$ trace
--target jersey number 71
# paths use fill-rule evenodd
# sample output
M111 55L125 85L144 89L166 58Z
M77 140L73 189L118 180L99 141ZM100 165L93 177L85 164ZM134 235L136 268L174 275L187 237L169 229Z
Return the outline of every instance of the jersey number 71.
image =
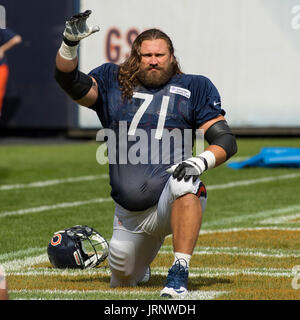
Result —
M153 99L153 95L151 94L135 92L133 96L133 98L144 99L144 101L136 112L133 118L129 128L128 135L134 135L137 127L144 113L151 103ZM162 137L164 125L170 98L169 96L163 96L160 110L158 122L155 135L155 139L156 139L160 140Z

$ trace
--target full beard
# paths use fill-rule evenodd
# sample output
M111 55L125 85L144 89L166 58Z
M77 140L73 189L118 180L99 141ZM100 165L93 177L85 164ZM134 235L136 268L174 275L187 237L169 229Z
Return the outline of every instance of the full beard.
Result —
M174 74L174 67L172 63L165 69L159 67L151 68L153 67L148 67L144 69L139 70L136 76L140 83L146 87L155 88L159 87L167 83L171 78ZM150 69L152 69L157 69L154 71Z

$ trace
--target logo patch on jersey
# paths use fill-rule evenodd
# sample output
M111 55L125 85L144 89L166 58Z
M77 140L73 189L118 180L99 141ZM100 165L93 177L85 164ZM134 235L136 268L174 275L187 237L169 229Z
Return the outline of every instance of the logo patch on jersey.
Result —
M221 102L218 102L214 101L214 106L221 105Z
M189 99L191 95L191 92L187 89L186 89L179 87L175 86L171 86L170 88L170 92L172 93L181 95Z

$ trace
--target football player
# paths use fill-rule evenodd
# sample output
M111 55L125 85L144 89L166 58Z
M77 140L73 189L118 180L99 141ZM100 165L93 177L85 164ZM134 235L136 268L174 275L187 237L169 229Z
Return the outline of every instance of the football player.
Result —
M187 296L187 289L189 264L199 234L207 197L205 188L199 177L205 171L223 163L237 152L236 141L224 117L225 112L222 108L219 93L211 81L204 76L183 74L175 57L172 41L165 33L157 29L151 29L139 34L132 45L131 56L121 65L106 63L94 69L87 75L78 70L77 48L81 40L98 31L100 27L89 27L86 22L92 11L86 11L67 20L63 36L63 40L56 57L56 65L55 78L65 92L76 102L95 111L104 128L108 128L116 133L117 147L115 151L118 161L109 165L111 195L115 203L115 215L112 238L109 245L109 262L111 273L111 287L132 286L149 279L150 265L157 254L166 236L172 234L174 254L174 260L170 267L165 285L161 291L161 296L174 298ZM206 150L195 156L186 157L177 163L175 155L182 152L182 145L170 147L169 163L163 160L162 140L166 134L175 130L183 134L189 130L194 134L197 129L202 129L209 144ZM149 141L156 141L156 148L152 148L146 156L147 161L135 163L120 161L119 156L121 147L129 151L141 132L148 137ZM126 123L128 139L125 146L118 142L120 123ZM151 161L158 151L158 161Z
M5 96L7 81L8 81L9 71L8 62L6 56L6 52L22 42L22 40L21 36L17 34L13 31L8 29L1 29L0 27L0 116L1 118L1 114L3 105L3 100Z

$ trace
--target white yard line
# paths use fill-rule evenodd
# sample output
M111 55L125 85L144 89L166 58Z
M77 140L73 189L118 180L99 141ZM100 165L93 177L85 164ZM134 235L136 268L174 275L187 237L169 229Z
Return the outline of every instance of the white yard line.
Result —
M112 198L101 198L97 199L93 199L84 201L80 201L61 203L30 208L11 211L0 212L0 219L7 216L18 215L24 215L24 214L40 212L62 208L79 206L94 203L106 201L112 201ZM292 174L274 177L269 177L247 180L238 181L230 183L217 185L212 185L207 187L207 190L225 189L257 183L268 182L278 180L286 179L290 179L300 177L300 173L298 174ZM38 186L50 185L66 182L74 182L80 181L77 179L82 179L81 181L87 180L91 180L102 177L104 176L102 175L98 176L89 176L56 180L52 180L41 182L30 183L29 185L40 185ZM244 220L246 216L240 216L242 217L237 217L221 219L213 222L208 223L204 223L203 226L207 226L223 224L222 220L226 222L231 222L232 219L236 221L233 222ZM279 209L264 212L257 214L264 216L269 214L268 212L272 214L277 212L281 214L280 210L291 210L288 208L282 208L284 209ZM294 208L300 208L300 205L295 207L289 207L293 209ZM253 217L253 214L249 214L249 218ZM8 188L9 186L1 186ZM23 186L21 185L14 185L15 186ZM9 185L12 187L13 185Z
M28 183L18 184L4 185L0 185L0 191L10 190L28 188L38 188L56 185L58 184L69 183L79 182L86 181L91 181L99 179L104 179L109 177L108 174L104 174L100 175L93 175L85 176L73 177L61 179L47 180L43 181L39 181Z
M151 297L158 297L160 291L151 291L138 289L122 290L115 289L107 290L56 290L58 289L50 290L32 290L24 289L20 290L12 290L8 293L13 293L20 297L24 296L25 297L30 296L33 300L35 295L40 299L42 295L49 295L55 298L58 296L65 296L66 300L68 296L72 296L69 298L77 299L81 296L86 299L86 296L92 294L92 295L97 294L115 296L130 296L137 299L141 295L145 295ZM230 293L227 291L214 291L197 290L193 291L189 291L188 297L185 299L192 300L212 300L224 294Z
M109 269L93 269L83 270L85 271L78 269L65 269L43 268L32 268L27 270L19 271L7 271L5 270L6 275L23 276L53 276L70 277L87 276L91 276L95 275L98 276L102 275L103 276L110 276L110 272Z
M59 203L52 205L47 205L36 207L12 211L8 211L0 212L0 218L17 215L23 215L33 213L37 213L46 211L59 209L64 208L74 207L91 204L97 203L108 202L112 201L112 198L108 197L110 198L99 198L82 201Z
M225 276L248 275L264 276L273 277L290 277L294 276L293 269L265 268L209 268L211 267L195 268L191 267L189 270L189 277L196 277L203 276L208 277ZM27 271L23 269L22 271L9 271L4 268L6 275L25 276L58 276L67 277L90 276L94 275L101 276L110 276L110 272L109 269L105 269L97 268L99 269L79 270L69 270L67 269L63 270L44 268L32 268ZM151 268L151 275L157 275L166 276L168 272L168 267L157 267L155 268Z
M204 222L203 224L203 228L207 227L211 227L220 225L238 223L245 222L248 220L253 220L257 222L261 219L265 219L271 216L275 215L279 215L300 210L300 205L295 205L293 206L273 209L271 210L267 210L251 213L244 214L244 213L239 216L230 217L218 219L214 221Z
M289 215L276 217L269 218L259 221L260 224L286 224L293 223L292 220L299 219L300 219L300 213L296 213L296 214Z
M294 276L292 269L265 268L213 268L205 267L203 268L189 268L189 276L192 277L204 276L206 277L225 276L248 275L266 276L273 277L290 277ZM157 275L166 275L168 271L168 268L154 268L153 273L151 268L151 273Z
M110 176L107 174L102 174L100 175L95 175L74 177L41 181L37 181L28 183L18 184L4 185L0 185L0 191L19 189L26 188L38 188L50 186L60 184L67 183L71 183L85 181L91 181L101 179L105 179ZM296 173L292 174L288 174L279 176L265 177L255 179L251 179L238 181L222 184L207 186L207 190L213 190L231 188L241 186L250 185L258 183L262 183L280 180L291 179L300 177L300 173Z
M23 249L25 250L20 250L2 254L0 256L0 263L2 262L15 260L18 259L23 259L23 257L27 257L40 254L45 253L46 248L42 248L32 247L34 248Z
M206 187L207 190L213 190L230 188L242 186L246 186L259 183L264 183L281 180L290 179L300 178L300 173L292 173L294 174L289 174L277 176L265 177L254 179L252 179L237 181L224 184L213 185L209 186Z
M259 231L270 230L289 231L293 231L300 232L300 228L296 227L275 227L267 226L265 227L243 227L229 228L219 229L205 230L201 230L201 235L204 234L223 233L237 232L244 231Z
M1 264L6 273L8 274L12 272L21 270L23 271L27 268L29 268L35 265L49 261L47 254L41 254L41 255L29 257L22 259L17 259L10 261L2 263ZM45 250L46 252L46 247Z
M219 254L224 255L231 255L236 256L240 255L245 256L250 256L266 258L300 258L300 250L294 250L266 249L250 248L228 247L205 247L197 246L194 251L192 255L215 255ZM161 254L173 253L173 246L163 246L159 252Z

